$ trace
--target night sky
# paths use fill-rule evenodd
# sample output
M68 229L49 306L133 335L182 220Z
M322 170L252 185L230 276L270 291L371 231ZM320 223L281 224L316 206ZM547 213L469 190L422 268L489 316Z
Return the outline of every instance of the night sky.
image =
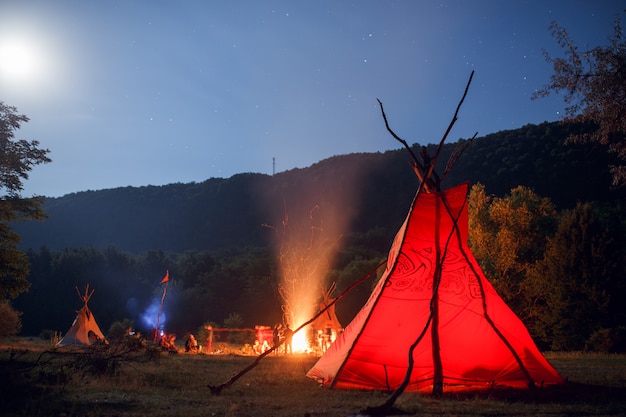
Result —
M559 57L563 53L547 28L553 19L566 28L580 49L607 44L617 14L623 18L626 1L499 1L260 1L69 1L1 1L0 6L0 100L32 119L16 135L18 139L39 140L41 147L50 149L53 162L36 168L25 183L24 195L60 196L72 192L120 187L195 182L247 172L272 174L274 157L276 172L305 167L334 155L395 149L401 147L386 132L376 99L382 100L393 130L410 143L438 143L452 116L472 70L475 78L449 141L521 127L526 124L560 120L565 106L560 96L531 101L531 93L547 84L553 68L543 57L542 48Z

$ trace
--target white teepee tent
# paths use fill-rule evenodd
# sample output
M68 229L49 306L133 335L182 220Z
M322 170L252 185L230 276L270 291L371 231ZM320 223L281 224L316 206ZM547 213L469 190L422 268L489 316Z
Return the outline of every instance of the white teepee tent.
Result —
M85 294L83 295L76 289L80 298L83 302L83 307L77 311L77 315L71 327L62 339L58 342L57 346L74 345L90 345L98 341L102 341L107 342L99 327L93 315L88 306L88 302L94 291L89 292L89 285L87 285L85 289Z

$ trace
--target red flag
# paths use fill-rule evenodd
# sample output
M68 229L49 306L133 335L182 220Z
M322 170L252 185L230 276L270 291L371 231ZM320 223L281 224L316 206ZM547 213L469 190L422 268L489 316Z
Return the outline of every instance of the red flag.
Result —
M165 276L160 283L160 284L167 283L169 280L169 271L166 271L166 275Z

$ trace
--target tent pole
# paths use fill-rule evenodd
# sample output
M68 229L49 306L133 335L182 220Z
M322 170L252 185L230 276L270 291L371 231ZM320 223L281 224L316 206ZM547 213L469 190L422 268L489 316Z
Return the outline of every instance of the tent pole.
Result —
M367 412L379 413L391 408L396 400L404 391L409 383L414 363L413 352L421 340L432 320L433 326L431 330L433 339L433 359L435 363L435 373L433 383L433 393L442 392L443 384L442 366L439 351L439 341L437 332L438 316L438 287L441 277L441 268L443 261L439 251L439 247L437 243L437 260L434 273L433 298L431 302L431 311L426 325L423 330L409 350L409 354L407 371L403 382L383 405L376 407L368 407ZM452 128L458 119L458 114L469 90L474 73L472 70L464 91L453 116L444 134L441 139L434 156L430 159L424 149L423 155L424 165L420 164L418 160L407 143L393 132L389 125L380 100L378 101L387 130L394 138L403 144L413 158L412 165L416 174L421 181L416 194L418 199L421 192L439 191L441 180L436 174L434 169L442 148ZM446 250L452 236L452 231L446 243ZM432 181L434 175L436 182ZM449 208L444 203L449 213Z
M485 292L481 280L477 280L480 289L483 312L485 319L491 328L506 346L513 356L518 365L528 380L528 387L535 387L536 385L532 377L526 368L522 360L511 344L497 327L491 318L487 311L487 306L485 296ZM459 247L464 258L475 276L480 276L471 263L467 254L463 248L464 247L460 243ZM453 219L453 231L456 232L457 240L461 243L461 237L460 230L458 226L458 218ZM452 218L453 218L451 210L447 203L444 202L444 206Z
M491 318L487 311L487 308L484 289L481 281L478 280L479 287L481 292L482 304L485 320L511 353L521 370L527 378L529 387L536 387L536 383L530 374L519 355L507 339L497 327ZM462 253L473 273L478 276L477 272L472 265L465 251L461 249Z
M432 323L431 332L433 338L433 360L434 362L433 395L441 395L443 392L443 375L441 358L439 352L439 345L438 334L436 330L435 315L438 319L438 294L442 273L442 267L445 260L445 256L449 244L458 228L458 220L462 210L460 210L456 218L452 213L446 201L444 199L444 205L453 222L453 227L449 235L446 240L446 244L442 255L440 255L439 243L437 246L437 260L433 277L433 296L431 300L429 317L421 333L410 347L409 352L407 371L404 379L401 384L383 404L379 406L366 408L366 412L374 415L385 413L392 408L396 400L404 391L410 382L410 378L414 364L413 352L419 344L424 336L430 324ZM435 343L437 343L437 349L434 348Z
M431 330L432 344L433 374L433 395L438 396L442 395L443 391L443 373L440 349L439 326L439 289L442 277L442 270L443 258L441 251L439 237L441 220L439 213L440 209L439 204L439 200L437 199L435 209L436 214L435 225L435 253L436 259L435 268L433 276L433 291L431 303L431 309L433 318Z
M169 280L164 283L166 284L164 288L160 304L159 312L158 313L156 322L155 331L154 341L156 341L158 337L160 317L162 312L164 300L169 282Z

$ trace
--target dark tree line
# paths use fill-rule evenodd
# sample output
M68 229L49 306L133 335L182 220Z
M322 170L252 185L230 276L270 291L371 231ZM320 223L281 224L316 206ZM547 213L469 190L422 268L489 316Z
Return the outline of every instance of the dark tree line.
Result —
M114 323L126 320L132 321L137 329L145 333L153 329L140 318L162 295L162 288L159 284L167 270L170 278L164 305L166 331L182 334L195 331L207 322L220 326L226 325L233 315L240 317L242 326L271 325L282 321L281 302L278 295L277 262L270 248L251 247L212 252L205 251L180 254L151 251L141 255L132 255L112 247L103 250L92 248L67 249L59 252L52 252L44 247L38 251L28 250L31 266L31 290L16 299L15 307L23 312L23 334L32 335L49 334L54 331L66 332L81 304L74 287L82 288L88 283L95 291L89 305L104 333ZM352 246L341 252L339 262L344 268L331 271L330 276L341 290L370 271L385 255L368 246L374 240L380 239L378 232L374 231L366 236L353 236ZM368 286L356 291L337 311L346 320L354 315L369 293Z

